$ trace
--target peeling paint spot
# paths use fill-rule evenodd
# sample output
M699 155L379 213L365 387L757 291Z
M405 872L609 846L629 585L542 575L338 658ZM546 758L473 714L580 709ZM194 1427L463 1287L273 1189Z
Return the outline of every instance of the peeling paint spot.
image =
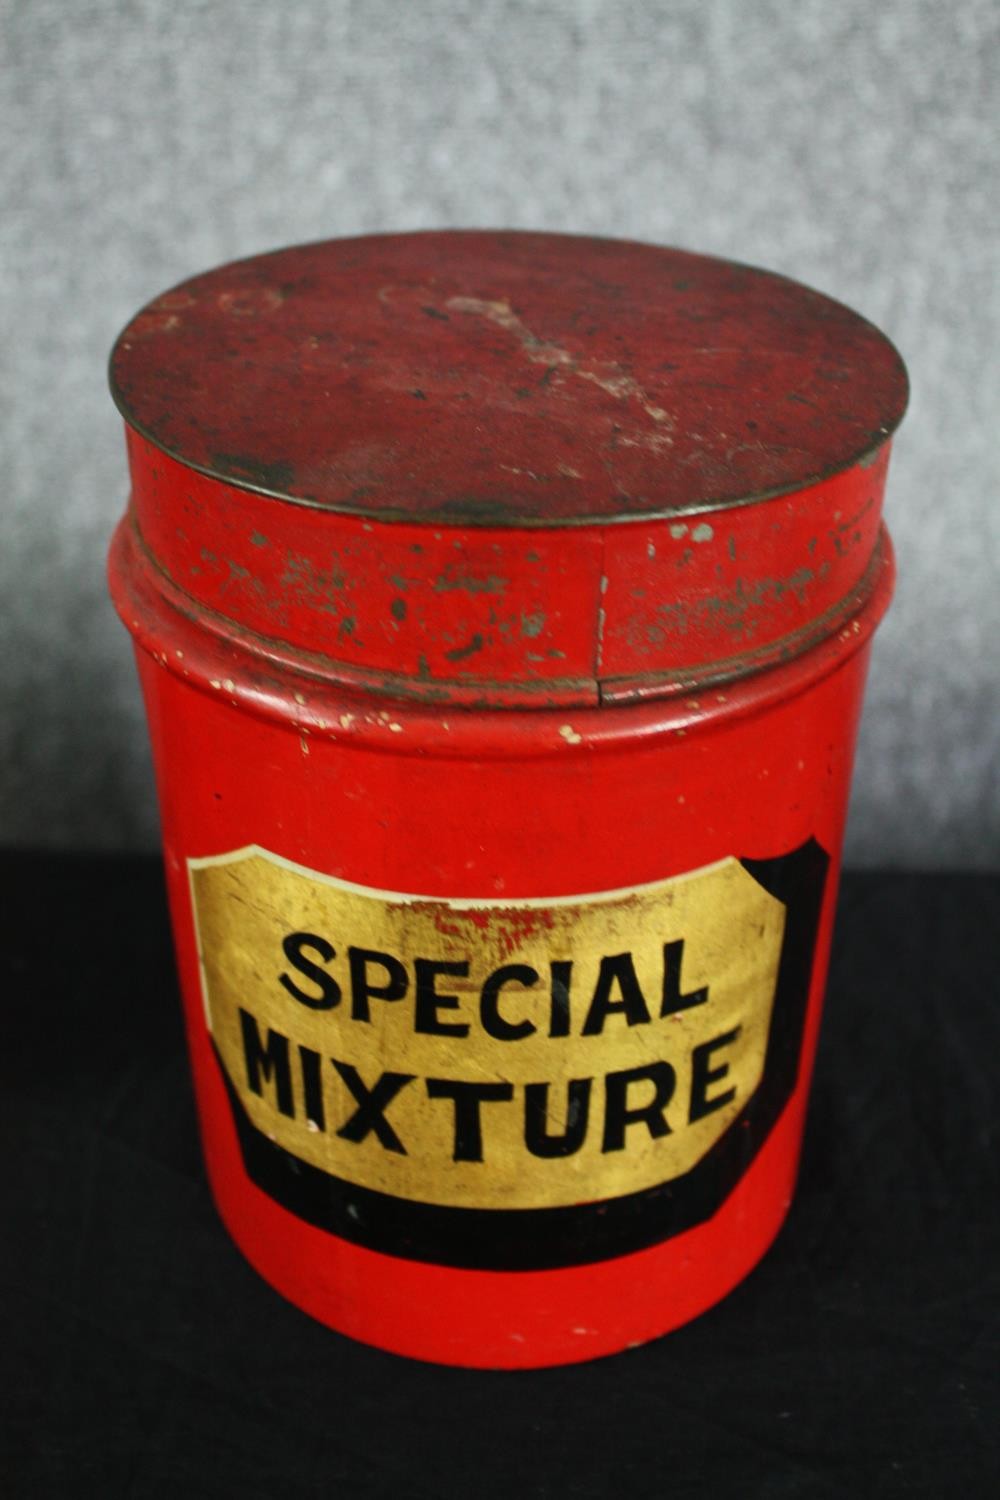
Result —
M691 533L692 540L697 543L702 543L712 540L714 536L714 528L708 523L703 522L694 527Z
M611 361L588 361L559 346L536 335L513 310L507 300L454 296L448 299L447 307L453 311L486 318L515 337L530 362L546 366L545 380L556 381L559 370L594 384L620 401L636 400L645 414L658 425L673 426L670 414L651 400L648 394L632 375L620 365ZM641 433L631 439L632 445L645 439ZM661 434L651 441L662 440Z
M520 618L522 634L526 637L534 639L540 634L545 624L546 616L542 610L531 614L522 613Z
M268 546L269 542L267 537L258 531L252 531L250 537L250 541L252 545L259 548L263 548Z
M687 534L688 528L686 524L682 523L675 523L670 525L669 529L669 533L672 539L676 540L680 540Z
M390 607L391 614L396 621L401 622L406 619L407 611L407 604L405 599L399 596L392 600Z
M569 724L565 724L559 727L559 734L566 742L574 745L582 742L582 736Z
M498 467L507 472L527 477L536 482L544 482L543 477L531 470L505 464L499 464Z
M278 287L248 287L219 293L216 304L222 311L238 317L253 317L260 313L272 311L279 307L285 300L285 293Z

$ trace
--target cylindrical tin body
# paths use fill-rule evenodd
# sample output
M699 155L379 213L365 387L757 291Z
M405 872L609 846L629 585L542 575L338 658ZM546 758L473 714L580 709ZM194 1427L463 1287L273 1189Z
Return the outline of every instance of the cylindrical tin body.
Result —
M113 389L128 423L133 502L111 549L112 594L136 641L157 770L171 904L206 1160L215 1199L236 1242L274 1287L332 1327L403 1354L457 1364L517 1367L578 1360L624 1348L677 1326L731 1290L770 1244L790 1203L819 1019L853 749L871 634L891 594L892 556L880 517L889 436L903 412L906 379L892 346L847 309L769 274L652 247L551 236L443 233L331 242L224 267L161 297L123 332L112 360Z

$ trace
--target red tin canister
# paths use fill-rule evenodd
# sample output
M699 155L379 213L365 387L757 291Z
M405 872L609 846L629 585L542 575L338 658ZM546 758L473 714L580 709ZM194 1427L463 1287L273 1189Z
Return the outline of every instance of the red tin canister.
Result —
M112 355L112 388L126 422L133 495L110 554L112 595L136 642L157 770L170 898L208 1175L222 1218L250 1262L286 1297L338 1330L403 1354L456 1364L515 1368L585 1359L646 1341L708 1308L749 1272L778 1231L792 1193L819 1020L853 750L871 635L890 599L893 555L880 516L889 442L906 404L906 372L889 341L849 309L781 276L711 258L626 242L529 233L441 232L332 241L260 256L198 276L155 300L125 328Z

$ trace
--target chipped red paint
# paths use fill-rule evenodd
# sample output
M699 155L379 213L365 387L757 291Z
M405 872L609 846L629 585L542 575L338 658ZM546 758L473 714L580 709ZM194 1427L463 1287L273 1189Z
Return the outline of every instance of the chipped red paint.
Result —
M892 346L863 319L816 293L769 273L656 247L550 235L441 232L303 246L218 269L160 297L125 329L112 356L112 386L127 423L133 499L111 550L112 593L136 641L157 763L168 877L209 1175L224 1219L252 1262L293 1301L354 1336L420 1357L484 1366L544 1364L612 1351L675 1326L719 1298L756 1262L780 1225L792 1188L821 1001L853 747L871 635L892 592L892 552L880 519L890 437L906 404L905 372ZM556 896L632 887L726 859L774 860L812 839L830 854L798 1086L758 1156L713 1218L659 1245L591 1265L517 1272L456 1269L374 1252L295 1219L246 1178L203 1020L185 860L258 844L307 867L375 888L463 898Z

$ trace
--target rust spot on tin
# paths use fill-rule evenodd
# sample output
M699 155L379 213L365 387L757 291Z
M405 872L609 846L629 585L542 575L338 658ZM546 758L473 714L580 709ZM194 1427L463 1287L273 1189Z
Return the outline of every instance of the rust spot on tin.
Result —
M453 662L458 662L466 659L482 650L484 645L484 639L481 633L476 632L466 644L449 650L444 653L446 660Z
M721 631L730 633L738 639L753 636L757 627L757 613L761 605L769 601L780 601L786 593L792 592L800 603L804 603L809 589L816 576L811 568L801 567L785 578L763 578L749 585L741 578L728 593L688 601L680 599L663 603L656 608L655 622L641 627L642 633L650 645L660 645L669 638L707 632L715 636Z
M434 591L438 593L460 591L471 595L486 594L503 594L508 586L508 580L498 575L477 576L457 566L448 569L434 581Z
M251 453L232 453L214 452L211 456L212 462L224 472L236 479L243 479L258 487L272 491L281 491L293 484L295 476L294 466L290 462L280 459L264 459Z
M281 587L304 602L322 610L339 613L342 605L341 596L346 580L343 571L336 567L326 570L316 569L310 559L300 554L287 553L285 571L280 578Z
M244 583L251 579L250 570L230 559L224 559L228 571L228 575L221 585L220 592L224 593L235 584Z

